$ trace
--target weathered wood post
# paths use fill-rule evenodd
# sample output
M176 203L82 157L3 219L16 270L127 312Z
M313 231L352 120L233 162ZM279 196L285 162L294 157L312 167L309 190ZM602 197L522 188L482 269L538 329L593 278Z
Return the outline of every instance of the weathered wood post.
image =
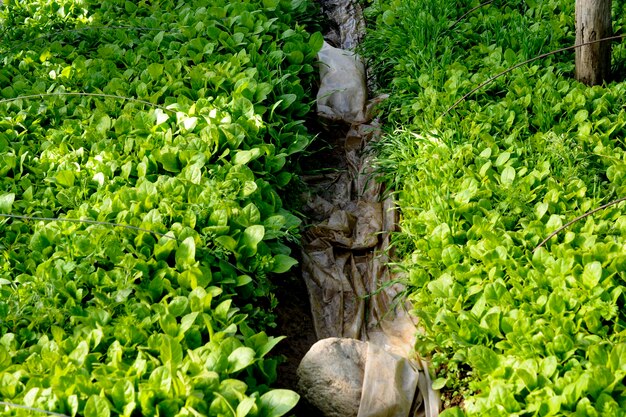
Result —
M576 0L575 6L576 14L576 45L608 37L612 35L611 0ZM576 48L575 53L576 79L588 85L599 85L609 77L611 61L611 42L607 41Z

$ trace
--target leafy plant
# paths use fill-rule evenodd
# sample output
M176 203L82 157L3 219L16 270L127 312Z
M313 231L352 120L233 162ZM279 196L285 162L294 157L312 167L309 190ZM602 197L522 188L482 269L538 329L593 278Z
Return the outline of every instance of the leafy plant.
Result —
M395 190L402 215L400 233L395 238L399 266L407 278L409 298L423 328L415 347L420 355L430 357L438 371L434 384L447 395L448 405L460 405L443 414L448 416L557 415L624 415L624 381L619 370L625 320L623 313L623 206L615 205L569 227L533 253L535 246L564 223L593 208L623 196L624 124L623 82L589 89L571 79L573 56L564 53L510 72L442 117L444 110L474 87L505 69L536 55L573 44L573 4L554 0L495 3L475 10L451 30L449 25L465 12L455 2L401 1L373 1L369 14L376 23L363 50L392 94L385 113L386 123L395 127L378 146L378 171ZM421 33L403 31L421 12ZM380 54L381 39L390 38L386 45L405 44L405 49L388 48ZM467 10L479 5L471 1Z
M260 324L271 324L271 312L260 307L264 299L272 300L270 275L287 272L295 263L286 244L298 235L299 219L284 209L279 194L291 181L291 158L312 140L302 122L310 108L314 58L322 43L321 34L311 35L296 19L312 12L310 2L284 0L188 2L62 1L5 1L1 9L0 83L0 317L0 399L7 403L75 416L282 416L298 402L297 393L269 388L276 379L277 360L267 355L282 338L267 336ZM31 415L32 410L2 404L3 415Z

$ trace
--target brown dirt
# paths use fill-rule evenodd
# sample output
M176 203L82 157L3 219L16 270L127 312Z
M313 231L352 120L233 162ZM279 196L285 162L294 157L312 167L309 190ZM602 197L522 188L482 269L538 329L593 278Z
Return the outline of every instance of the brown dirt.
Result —
M295 277L287 283L276 290L279 303L275 311L277 318L276 334L287 336L272 352L277 355L282 355L285 361L279 365L278 370L279 379L275 384L277 388L286 388L296 391L297 381L296 370L301 360L313 344L317 341L310 312L310 306L305 284L300 277ZM299 417L321 417L321 412L311 405L302 397L299 403L291 413Z
M276 296L279 303L275 310L277 326L274 330L275 334L287 336L272 352L284 357L284 361L278 368L279 379L274 385L279 388L285 388L297 391L297 379L296 370L301 360L317 340L312 319L308 293L300 271L294 271L295 275L276 287ZM307 191L302 196L301 209L307 218L307 222L316 223L322 220L316 217L316 212L307 209L305 201L312 196L306 194L319 194L328 188L327 182L332 182L333 175L345 168L346 164L341 144L347 128L335 127L333 134L324 133L317 138L310 150L311 154L300 161L303 172L302 178L306 184ZM302 397L292 414L301 417L318 417L322 416L321 412ZM317 125L314 130L320 131L327 130ZM292 256L300 257L296 249Z

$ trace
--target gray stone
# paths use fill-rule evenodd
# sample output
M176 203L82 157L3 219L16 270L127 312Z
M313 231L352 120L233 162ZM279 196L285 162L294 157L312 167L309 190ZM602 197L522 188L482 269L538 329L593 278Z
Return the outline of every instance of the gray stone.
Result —
M355 339L335 338L328 338L321 340L314 344L302 360L297 371L298 379L298 390L309 402L315 406L327 417L356 417L359 409L367 354L367 343Z

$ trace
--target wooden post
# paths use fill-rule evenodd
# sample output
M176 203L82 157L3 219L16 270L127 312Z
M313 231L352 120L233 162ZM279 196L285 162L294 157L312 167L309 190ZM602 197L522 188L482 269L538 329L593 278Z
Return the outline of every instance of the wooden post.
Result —
M576 0L575 6L576 14L576 44L579 44L612 36L611 0ZM611 58L611 42L607 41L580 47L575 50L576 79L588 85L599 85L608 78L610 72Z

